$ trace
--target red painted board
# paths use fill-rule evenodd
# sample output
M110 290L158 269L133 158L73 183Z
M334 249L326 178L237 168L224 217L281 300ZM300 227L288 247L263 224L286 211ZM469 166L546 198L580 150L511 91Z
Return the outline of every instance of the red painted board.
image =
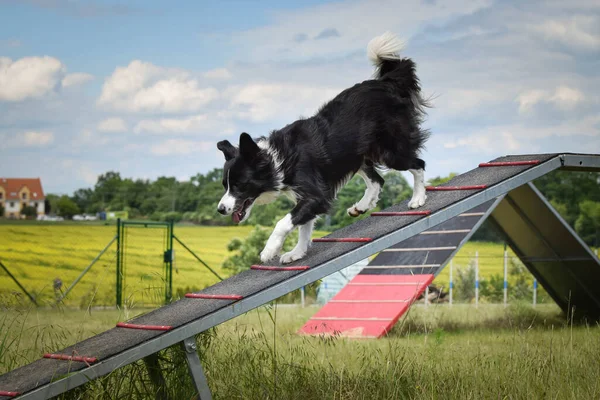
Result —
M118 327L131 329L146 330L150 330L167 331L172 329L172 327L171 326L161 325L145 325L119 322L116 326Z
M471 190L475 190L486 189L488 185L467 185L465 186L428 186L426 187L426 191L450 191Z
M379 287L367 286L359 286L347 285L331 300L390 300L394 299L399 300L406 300L419 295L421 289L423 285L401 286L383 286Z
M71 356L73 355L57 354L45 353L42 358L71 361L90 363L95 363L98 359L95 357Z
M331 317L340 318L368 318L389 319L393 319L398 315L398 310L404 306L406 306L410 303L343 303L329 302L327 306L320 309L311 319L311 320L322 317L327 318Z
M308 335L337 335L352 338L379 338L384 336L390 331L397 321L388 322L382 321L315 321L309 320L301 329L298 333Z
M338 335L356 338L378 338L385 335L408 309L412 303L434 279L434 275L358 275L347 284L332 300L323 307L300 329L299 333L309 335Z
M332 242L351 243L358 243L371 242L373 238L316 238L312 240L312 241L316 243L327 243Z
M428 210L424 210L422 211L412 211L392 212L388 212L384 211L380 212L373 212L369 215L374 216L419 216L430 215L432 211Z
M530 160L528 161L523 161L501 162L493 162L481 163L480 162L479 167L494 167L515 166L519 166L536 165L540 163L540 161L538 160Z
M253 270L277 271L301 271L306 270L310 268L309 266L272 266L256 265L252 265L251 268Z

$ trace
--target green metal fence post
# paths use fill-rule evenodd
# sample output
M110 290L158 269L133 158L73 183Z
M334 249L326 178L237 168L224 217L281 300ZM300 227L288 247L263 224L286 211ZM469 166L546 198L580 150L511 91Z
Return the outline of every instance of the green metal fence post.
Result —
M168 226L167 230L168 234L167 243L167 247L168 259L166 265L166 278L165 299L165 303L168 304L172 299L172 274L174 254L173 251L173 233L174 223L172 219Z
M122 294L121 290L122 280L121 266L122 262L121 255L122 246L121 227L121 220L119 217L117 220L117 232L116 236L117 240L116 252L117 250L116 259L116 307L118 308L122 306Z

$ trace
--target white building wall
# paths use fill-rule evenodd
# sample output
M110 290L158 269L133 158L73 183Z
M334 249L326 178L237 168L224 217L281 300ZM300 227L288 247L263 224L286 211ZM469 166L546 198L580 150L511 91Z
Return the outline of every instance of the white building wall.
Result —
M6 213L18 213L20 210L20 201L14 200L6 200L5 203L5 207ZM12 208L11 206L12 203Z
M35 207L35 204L38 203L36 210L38 214L44 214L45 209L43 200L33 200L29 202L29 204L30 206Z

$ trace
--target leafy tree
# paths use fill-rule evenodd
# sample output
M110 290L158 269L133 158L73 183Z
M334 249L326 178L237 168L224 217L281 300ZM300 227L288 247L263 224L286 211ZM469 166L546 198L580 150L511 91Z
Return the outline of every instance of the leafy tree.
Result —
M428 184L432 186L438 186L443 184L447 182L456 176L457 176L457 173L453 172L448 175L449 176L443 177L439 176L429 179Z
M530 276L527 269L519 259L512 257L509 262L509 274L512 278L509 293L510 299L520 300L532 298L532 290L527 278Z
M454 292L458 301L462 301L469 302L475 298L475 265L473 259L468 266L461 268L457 268L456 285Z
M52 212L57 213L58 207L58 202L60 198L58 195L50 194L49 193L46 197L45 204L45 212L46 214L50 214Z
M600 202L596 202L590 200L586 200L580 203L580 213L575 223L575 229L585 242L597 246L600 244Z
M3 205L4 204L0 204L0 218L4 217L5 209Z
M66 195L63 195L57 202L57 209L58 215L69 219L80 212L79 208L76 203L72 200Z
M25 215L28 218L35 218L37 215L37 211L35 207L28 205L27 205L21 210L21 214Z
M564 171L558 170L534 180L534 184L552 204L561 204L561 214L572 227L580 214L580 205L583 201L588 200L595 202L600 202L600 174L592 172L584 172Z
M489 302L494 303L499 303L503 301L503 297L504 279L502 275L498 274L493 274L489 280L485 279L480 280L480 292L481 296L486 298Z
M227 250L233 254L226 259L223 263L223 268L230 271L234 274L236 274L248 269L252 265L261 263L260 257L260 253L263 249L271 233L271 229L256 226L250 233L246 239L242 240L238 238L233 239L227 246ZM284 244L283 251L290 251L296 243L298 238L297 229L289 235Z

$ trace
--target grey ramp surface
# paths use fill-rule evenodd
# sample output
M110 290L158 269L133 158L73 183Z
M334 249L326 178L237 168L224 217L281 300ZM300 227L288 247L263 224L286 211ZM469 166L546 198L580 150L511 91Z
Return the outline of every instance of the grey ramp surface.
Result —
M397 244L379 253L359 274L364 275L406 275L429 274L437 275L465 241L472 235L486 214L490 212L497 199L492 199L462 214L448 220ZM441 251L434 248L449 247ZM410 251L396 251L402 249L410 249ZM392 268L395 266L405 266L402 268ZM406 266L414 266L407 269ZM461 230L465 232L455 232ZM441 233L430 234L433 232Z
M117 354L164 333L159 331L145 331L120 328L114 328L55 353L72 354L74 350L78 355L93 356L102 360ZM11 390L23 393L45 384L67 372L86 368L85 364L43 359L0 376L0 390ZM183 299L136 318L129 322L141 324L181 326L225 307L231 306L232 301L195 299ZM304 272L300 271L288 271L284 272L248 270L203 290L198 293L215 294L233 294L248 296ZM380 238L425 217L421 216L407 217L370 217L334 232L327 236L332 238L359 237ZM454 178L442 186L454 186L486 184L492 186L535 166L513 166L496 168L477 168ZM315 267L359 247L365 243L314 243L305 258L294 264ZM481 191L479 190L429 192L426 204L423 208L435 212ZM554 158L557 154L509 156L499 158L493 161L519 161L536 159L544 162ZM407 201L386 209L386 211L408 211ZM280 265L277 261L271 265Z

